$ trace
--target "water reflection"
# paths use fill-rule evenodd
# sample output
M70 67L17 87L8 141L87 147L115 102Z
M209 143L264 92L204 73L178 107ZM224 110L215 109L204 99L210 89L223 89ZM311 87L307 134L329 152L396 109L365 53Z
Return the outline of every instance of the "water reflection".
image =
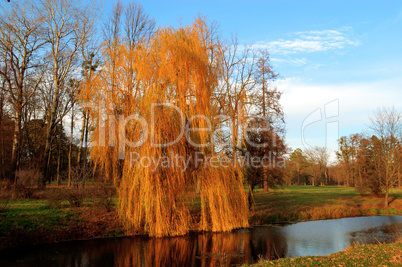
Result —
M282 230L283 226L281 227L267 226L262 226L258 227L255 227L250 230L250 234L252 255L252 259L256 260L261 259L273 260L274 259L286 257L288 253L287 241L287 237Z
M134 238L127 238L110 249L115 250L115 255L119 255L115 260L116 266L213 266L229 266L236 263L246 263L250 257L249 232L240 232L213 234L209 233L201 235L192 234L188 236L182 237L141 240Z
M262 258L267 259L275 259L281 257L290 257L308 255L326 255L346 248L355 242L363 243L393 241L398 234L402 233L402 216L386 216L382 217L368 217L298 223L284 226L263 226L240 230L229 233L218 233L192 234L182 237L153 239L142 237L138 237L71 242L33 247L28 249L16 249L0 252L0 266L231 266L246 263L253 263Z

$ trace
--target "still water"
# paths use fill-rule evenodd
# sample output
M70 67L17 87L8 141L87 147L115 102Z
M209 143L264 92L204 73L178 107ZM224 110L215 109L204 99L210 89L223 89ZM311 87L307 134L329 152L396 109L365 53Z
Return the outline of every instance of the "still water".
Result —
M194 233L181 237L156 239L143 237L135 237L67 242L57 244L37 246L25 249L11 249L0 252L0 266L230 266L256 262L260 259L275 259L281 257L290 257L310 255L327 255L344 249L355 243L361 243L391 242L402 235L402 216L376 216L305 222L279 226L261 226L238 230L227 233L208 233L200 234Z

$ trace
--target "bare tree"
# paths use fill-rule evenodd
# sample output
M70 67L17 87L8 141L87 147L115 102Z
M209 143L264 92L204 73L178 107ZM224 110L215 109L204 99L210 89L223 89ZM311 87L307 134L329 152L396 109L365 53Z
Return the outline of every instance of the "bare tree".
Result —
M123 6L119 0L118 0L114 6L111 13L108 18L104 21L103 30L103 37L108 47L113 47L116 51L115 46L116 48L119 44L121 40L121 24L123 12Z
M81 110L82 122L81 134L77 158L77 163L79 178L82 182L82 186L85 187L86 163L86 157L88 149L87 144L87 138L89 131L90 114L89 109L81 100L80 95L84 87L88 86L91 82L94 74L97 70L100 63L100 45L96 38L90 36L87 42L82 44L81 49L81 56L83 60L81 75L81 82L76 81L74 88L69 95L69 99L71 99L73 106L73 108L77 101L82 106ZM72 167L71 163L72 149L72 143L70 143L69 158L68 184L71 185L71 181ZM74 110L71 110L71 136L70 141L72 142L73 131L74 127Z
M42 165L42 170L43 176L38 185L40 188L44 188L48 177L48 162L50 155L52 135L56 126L61 121L57 117L60 100L60 94L63 87L67 81L68 75L73 71L79 57L79 49L87 42L89 37L95 30L94 23L96 22L98 13L95 4L83 6L82 2L75 0L40 0L36 7L36 11L42 13L45 18L46 24L46 37L50 47L50 52L53 84L53 92L47 127L45 152L44 153L44 161Z
M0 177L2 179L4 179L6 175L5 172L5 156L4 137L5 133L4 128L5 107L5 89L4 91L5 84L5 80L1 78L2 84L1 82L0 93L0 166L1 170Z
M129 56L124 57L121 53L123 45L129 51L133 51L139 43L145 44L152 35L155 29L155 20L149 17L141 5L133 2L125 6L119 1L116 2L109 17L104 21L103 36L105 46L103 52L103 60L109 62L109 70L104 78L109 80L109 84L111 93L111 98L121 103L110 108L107 112L116 116L121 115L121 111L124 110L124 105L130 105L129 99L140 97L141 92L141 88L135 81L135 72L133 68L133 58ZM124 89L119 88L119 82L116 78L117 76L116 61L123 60L126 66L125 71L120 73L127 85ZM85 152L82 148L84 141L84 137L88 135L86 131L81 132L80 147L79 151L80 155L78 161ZM113 170L113 176L120 176L122 171L122 165L117 164ZM83 125L88 125L88 114L83 116ZM109 147L110 150L117 149L114 147Z
M71 110L71 114L70 131L70 140L68 154L68 186L70 186L72 185L71 181L72 175L72 155L73 143L74 125L75 112L74 105Z
M250 47L240 47L235 37L229 44L225 46L223 51L221 51L221 55L223 63L220 83L216 89L215 94L215 99L221 116L220 121L221 128L229 128L229 131L219 131L220 144L229 144L229 146L224 148L227 154L231 154L232 158L234 164L238 164L238 160L237 153L243 139L241 138L244 133L243 128L246 127L247 106L252 104L252 100L250 97L255 87L256 83L254 78L255 64L255 54Z
M125 35L125 40L130 49L134 49L137 44L143 39L149 39L154 32L156 24L155 20L146 13L141 5L134 2L130 2L125 9L125 23L124 27Z
M316 181L318 183L323 176L324 178L326 183L328 183L327 166L329 157L329 153L326 147L316 147L305 150L309 163L310 169L311 167L312 181L312 186L316 185Z
M21 152L22 128L22 124L23 110L41 82L43 73L39 67L39 50L43 47L46 42L43 33L43 27L44 18L39 14L33 14L31 11L31 3L27 1L18 4L14 3L6 6L1 6L0 27L0 61L3 65L0 69L0 74L3 78L5 82L5 88L11 101L13 107L14 113L15 126L13 142L12 157L13 172L19 169ZM27 85L29 80L36 80L28 86ZM39 74L39 78L34 76Z
M371 125L370 127L376 137L377 141L374 145L377 149L375 149L376 154L374 165L377 177L381 186L385 191L384 207L388 207L389 190L399 181L400 175L402 156L402 148L401 144L402 136L402 113L396 110L393 106L392 108L380 108L376 110L374 114L370 117Z
M143 7L135 2L131 2L125 9L124 17L125 21L124 27L125 37L125 42L129 50L133 50L137 46L140 41L145 41L144 39L148 40L154 32L156 23L154 19L149 17L149 15L144 11ZM134 64L129 64L129 72L127 76L128 80L128 92L132 94L136 85L134 83L134 70L132 66Z

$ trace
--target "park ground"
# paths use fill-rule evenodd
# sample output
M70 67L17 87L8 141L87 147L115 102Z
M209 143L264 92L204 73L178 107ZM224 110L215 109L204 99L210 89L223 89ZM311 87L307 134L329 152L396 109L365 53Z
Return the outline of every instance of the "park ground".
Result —
M45 192L33 192L28 199L0 200L0 250L9 247L74 240L98 238L127 236L133 234L124 230L117 217L114 207L117 199L112 188L89 186L83 191L60 186L49 186ZM390 204L388 208L383 208L383 199L371 196L361 196L352 188L333 186L314 187L310 186L287 186L266 192L258 190L254 193L255 205L250 213L250 224L254 225L328 219L334 219L348 217L384 215L402 215L402 188L391 190ZM193 204L192 212L196 214L198 209L197 200Z
M285 267L292 266L312 266L310 267L319 266L402 266L402 241L401 240L390 244L374 244L357 246L349 248L343 251L326 256L310 256L291 258L285 258L272 261L260 261L259 263L251 265L243 265L246 266L260 267L277 266L281 266Z

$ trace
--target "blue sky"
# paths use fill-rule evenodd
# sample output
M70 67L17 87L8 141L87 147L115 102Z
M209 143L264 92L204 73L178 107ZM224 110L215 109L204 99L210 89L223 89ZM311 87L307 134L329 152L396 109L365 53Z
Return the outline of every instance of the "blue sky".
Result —
M366 130L369 123L368 117L376 107L393 106L402 112L402 1L287 1L283 0L269 1L183 1L138 1L149 15L155 18L158 26L176 26L189 24L199 14L206 16L209 20L217 22L223 36L229 38L233 34L237 34L239 41L259 47L266 48L270 51L272 63L284 79L278 81L277 86L283 93L282 103L287 117L287 142L290 147L327 146L334 151L337 147L336 141L338 137ZM110 5L107 1L104 14L108 13Z

